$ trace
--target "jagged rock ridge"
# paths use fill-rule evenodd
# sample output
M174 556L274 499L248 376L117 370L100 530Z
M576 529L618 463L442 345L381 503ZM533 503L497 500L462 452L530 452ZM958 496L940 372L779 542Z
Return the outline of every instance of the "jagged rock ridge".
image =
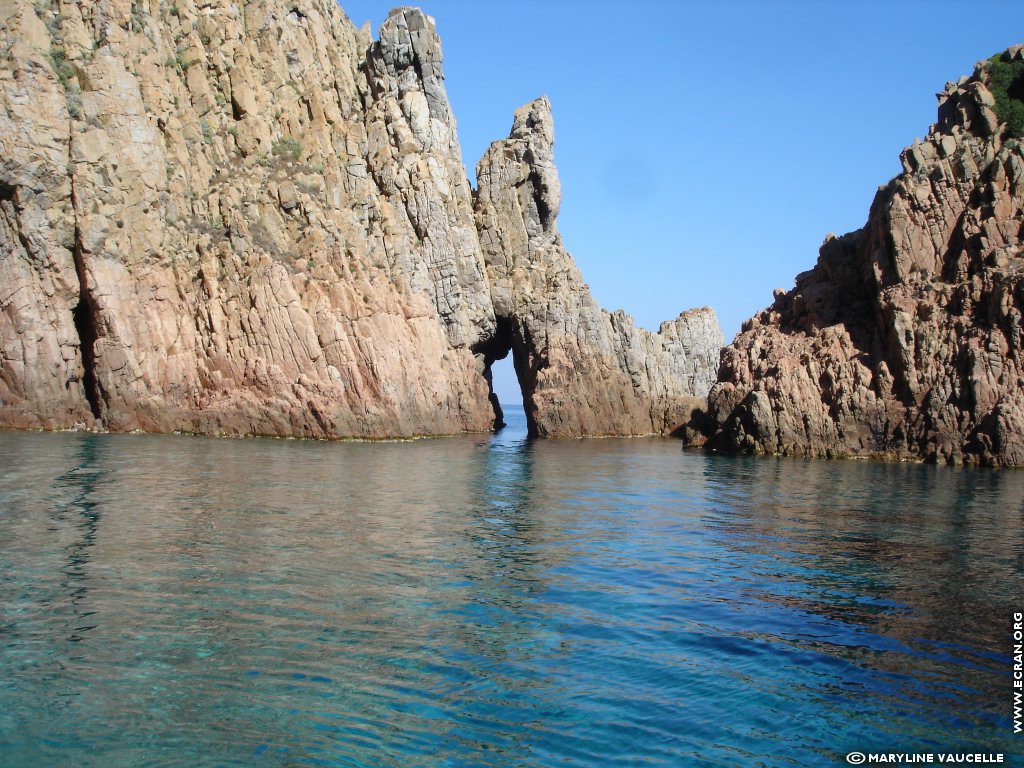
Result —
M623 315L605 316L595 307L561 243L538 254L529 241L497 243L477 231L487 203L469 187L443 82L440 47L432 20L412 8L393 11L376 40L355 29L333 1L115 0L98 4L45 0L35 4L0 2L0 143L0 425L51 428L97 425L108 429L331 437L438 434L489 429L493 419L486 376L490 362L508 350L511 328L549 331L602 326L581 335L572 355L561 361L533 335L512 350L521 371L538 371L531 419L538 433L565 435L670 431L686 408L679 397L704 394L717 324L707 313L676 321L655 345ZM495 283L508 277L499 262L571 276L570 284L524 287L496 313ZM628 419L601 405L597 417L580 409L606 382L585 380L592 369L617 381ZM572 382L568 409L553 394L558 377ZM537 314L538 300L563 318L553 324ZM591 355L592 344L602 363L575 371ZM552 231L553 211L543 212L546 238Z
M1024 155L1020 144L999 121L988 86L990 63L984 61L971 77L950 85L939 96L938 120L925 139L906 149L901 156L904 172L878 191L864 229L824 242L815 268L798 276L793 291L777 291L774 304L747 322L736 340L724 350L717 382L710 393L711 445L726 450L816 456L851 455L997 465L1024 465L1024 368L1022 338L1024 307ZM1020 45L1005 53L1007 61L1019 61L1024 54Z
M714 312L708 308L687 311L654 333L636 327L625 312L608 313L597 305L557 232L556 219L560 204L560 184L553 160L554 129L549 102L544 97L517 110L509 139L493 143L477 167L476 213L499 332L488 352L488 363L511 352L525 393L525 410L533 432L544 436L668 433L689 422L693 410L701 408L699 394L709 390L723 340Z

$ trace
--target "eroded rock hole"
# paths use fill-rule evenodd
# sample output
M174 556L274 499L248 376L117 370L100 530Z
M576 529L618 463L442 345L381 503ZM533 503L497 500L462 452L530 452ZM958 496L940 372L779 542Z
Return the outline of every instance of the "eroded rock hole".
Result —
M521 402L527 417L528 434L533 435L534 431L530 417L529 394L523 386L522 367L517 357L517 348L523 345L516 345L512 322L506 318L498 318L495 335L478 349L484 359L483 375L488 384L490 402L494 414L493 429L498 430L506 426L505 411L501 404L509 405L516 402Z
M495 360L485 366L484 376L489 388L489 398L494 417L492 425L493 429L499 430L508 425L504 419L504 410L501 404L501 395L499 395L503 379L509 366L503 365L501 360ZM496 375L498 379L497 388L494 379Z

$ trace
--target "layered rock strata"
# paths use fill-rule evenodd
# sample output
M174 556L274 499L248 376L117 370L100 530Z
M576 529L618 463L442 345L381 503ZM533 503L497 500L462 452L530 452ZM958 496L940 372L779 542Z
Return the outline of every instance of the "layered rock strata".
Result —
M795 289L777 292L774 304L746 323L742 332L723 353L719 379L710 393L711 445L726 450L813 456L854 455L996 465L1024 465L1024 325L1024 156L1019 139L1011 138L994 111L995 101L989 89L989 63L983 62L971 77L949 85L939 96L939 117L926 138L902 152L903 173L877 192L865 228L841 237L827 237L815 267L797 277ZM1017 62L1023 55L1019 46L1005 55Z
M630 316L620 310L609 314L596 303L555 227L561 200L560 182L553 160L554 129L549 101L543 97L517 110L509 139L493 143L477 167L476 215L499 332L486 349L487 365L511 352L524 394L524 404L531 432L543 436L670 433L685 425L712 383L723 338L712 309L693 309L662 325L658 334L637 327Z
M486 374L512 323L537 334L601 326L577 347L522 345L524 383L538 380L533 419L537 433L567 435L666 431L675 425L679 396L697 394L709 383L686 346L713 321L703 315L677 320L655 344L623 315L601 315L559 243L535 260L553 279L517 289L514 313L506 300L496 315L492 285L513 277L498 270L499 253L488 228L485 255L443 79L440 44L432 20L413 8L393 10L376 41L354 28L333 0L178 1L118 0L94 4L47 0L34 4L0 1L0 395L0 425L321 437L441 434L489 429L494 420ZM501 259L523 265L534 261L538 240L502 244ZM609 377L622 389L623 418L605 392ZM560 379L572 380L564 406L554 391ZM537 321L541 303L555 316L580 320ZM553 231L545 212L542 237Z

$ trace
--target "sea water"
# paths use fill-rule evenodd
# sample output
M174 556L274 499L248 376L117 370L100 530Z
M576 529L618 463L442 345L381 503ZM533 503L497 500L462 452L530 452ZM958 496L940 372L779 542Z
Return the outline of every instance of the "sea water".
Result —
M520 411L508 409L509 428L498 434L383 444L173 436L0 433L0 766L824 766L845 764L846 753L1004 753L1004 765L1018 765L1024 737L1012 735L1012 620L1024 607L1024 473L915 465L739 458L684 451L673 439L530 441Z

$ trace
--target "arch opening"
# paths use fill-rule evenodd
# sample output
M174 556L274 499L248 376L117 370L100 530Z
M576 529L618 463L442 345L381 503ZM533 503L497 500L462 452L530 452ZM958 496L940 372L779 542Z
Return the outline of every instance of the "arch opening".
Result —
M483 375L488 384L489 399L494 415L492 426L494 430L499 430L506 426L504 405L521 404L526 415L528 435L536 435L530 412L529 401L529 393L524 385L522 374L525 369L520 358L525 355L521 344L517 345L512 321L508 318L498 317L494 336L476 350L483 356Z

